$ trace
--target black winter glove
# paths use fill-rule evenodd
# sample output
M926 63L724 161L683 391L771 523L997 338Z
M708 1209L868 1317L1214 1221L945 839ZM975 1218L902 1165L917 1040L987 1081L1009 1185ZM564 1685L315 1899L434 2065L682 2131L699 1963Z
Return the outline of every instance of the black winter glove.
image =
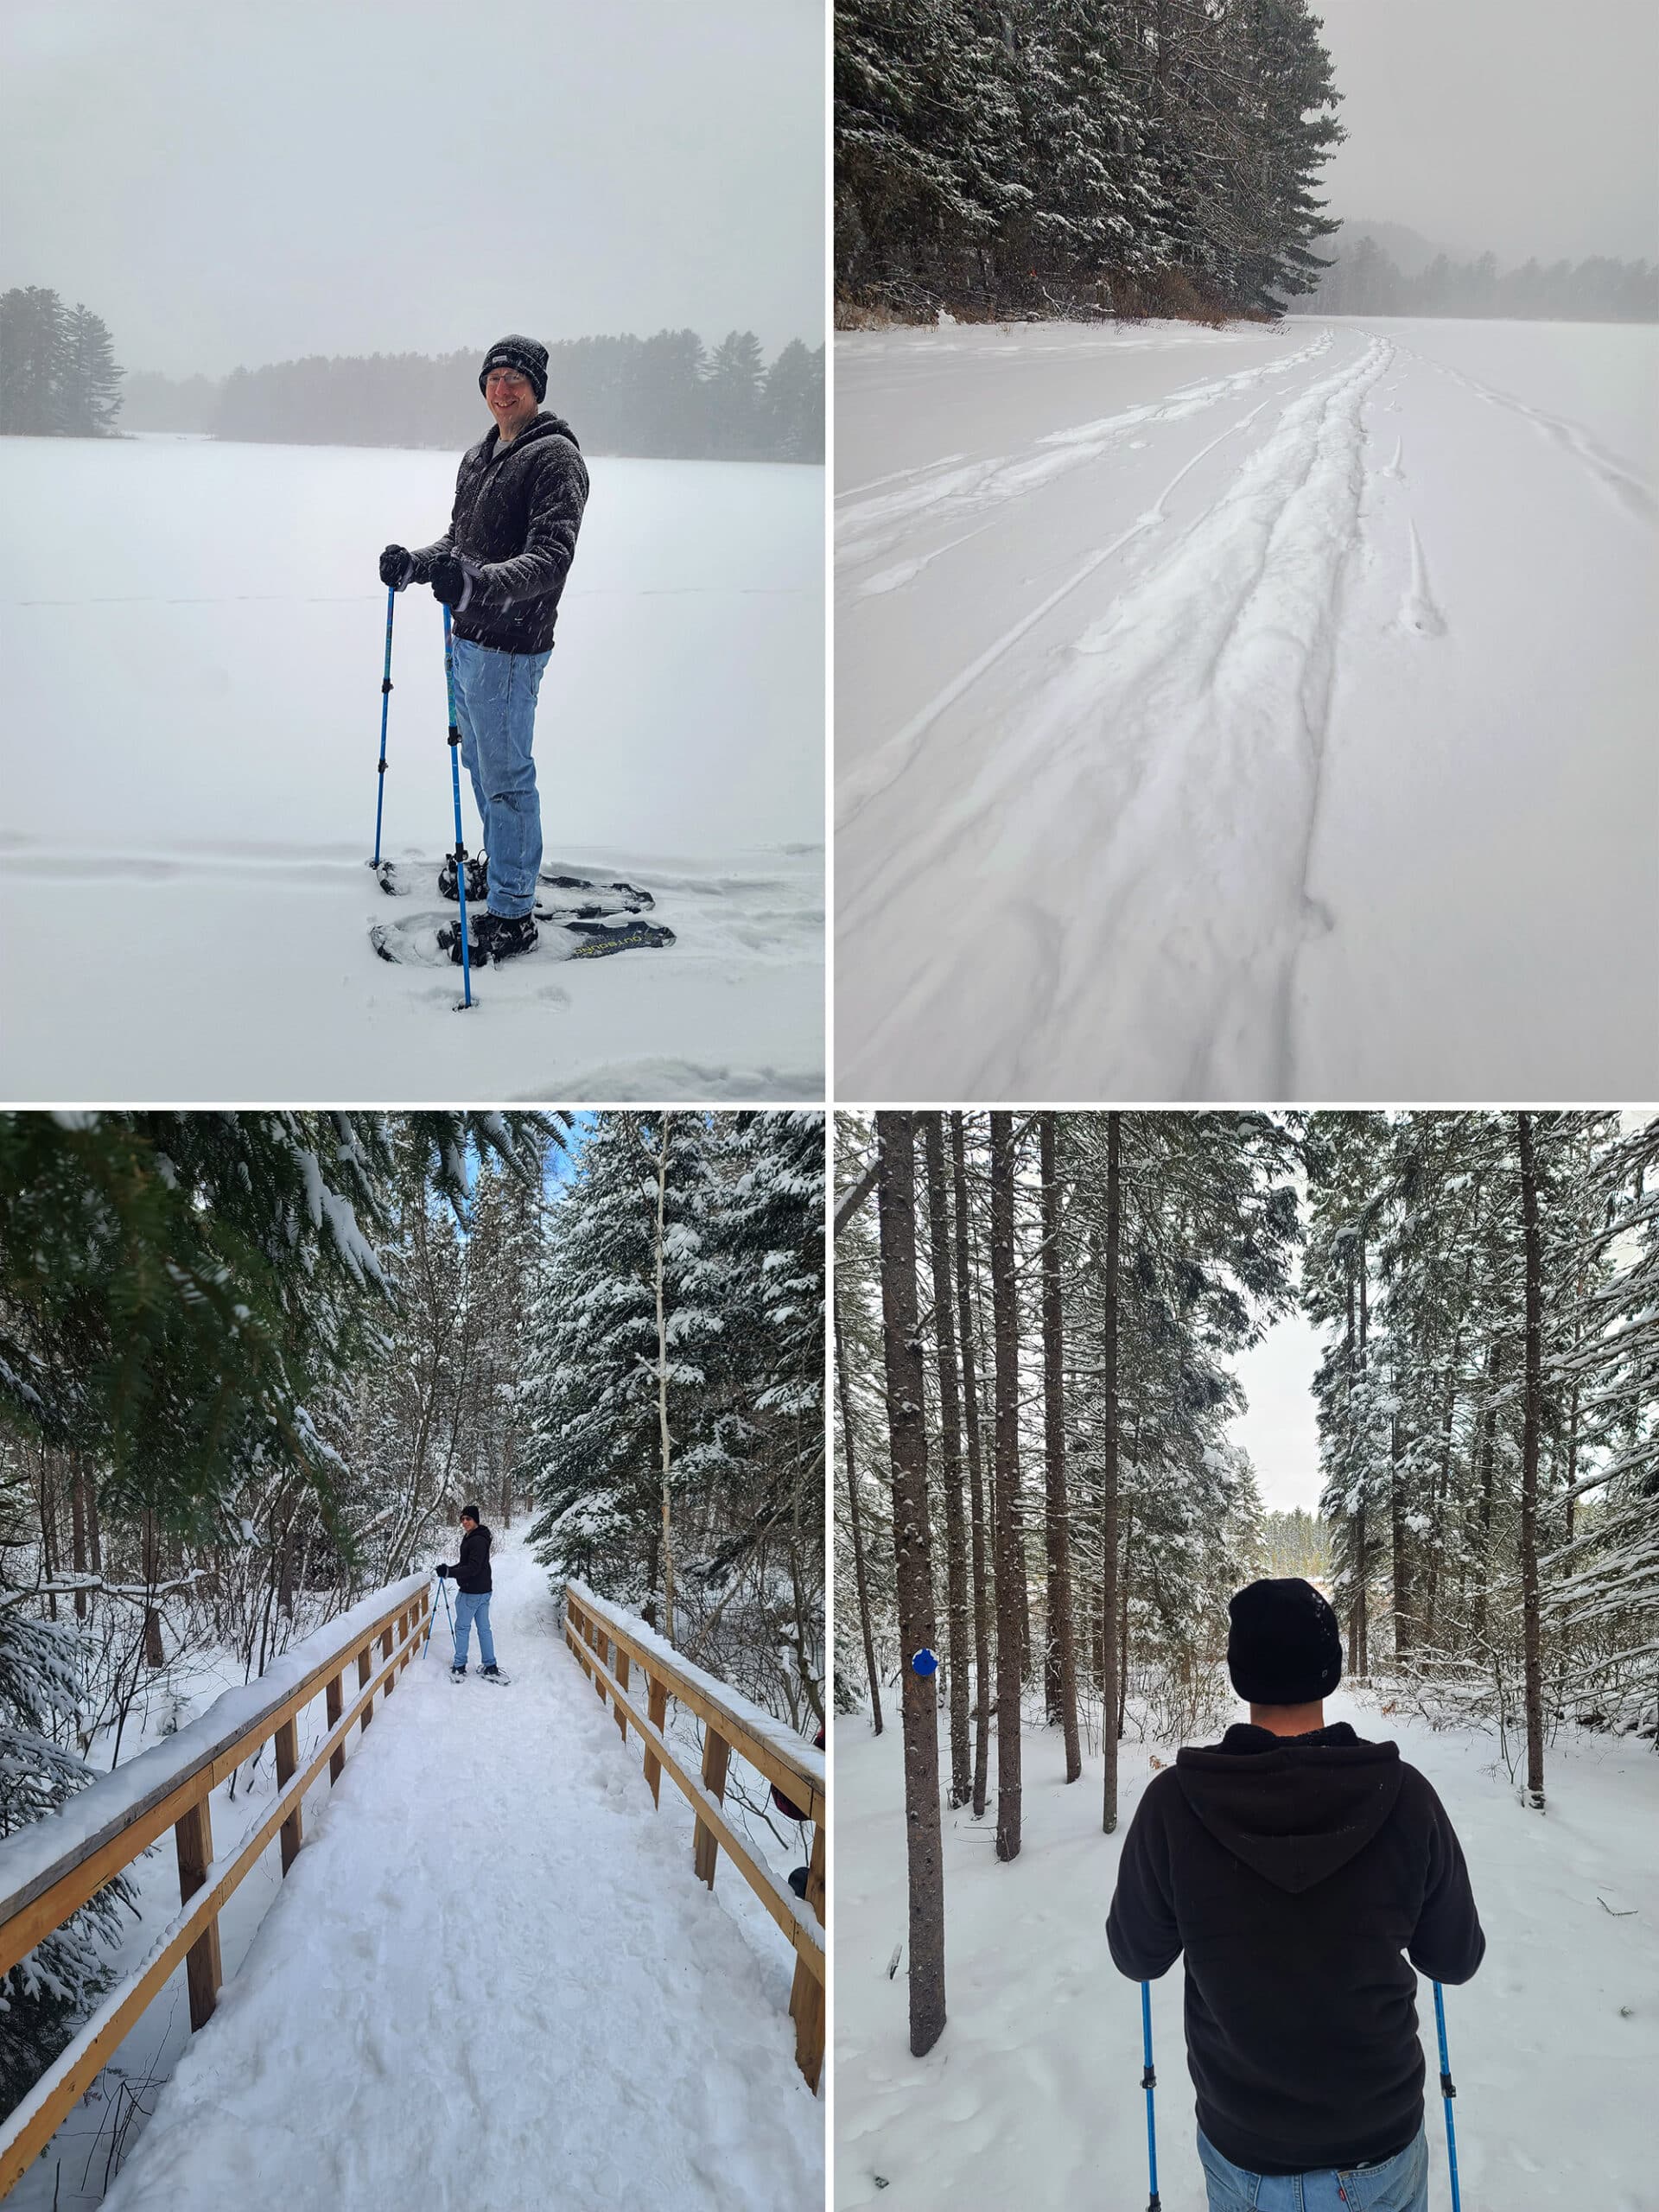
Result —
M400 590L411 580L414 564L412 554L400 545L390 544L383 551L379 562L379 576L382 582Z
M464 608L471 594L473 579L458 556L451 553L440 556L435 560L429 582L435 598L456 611Z
M450 1570L445 1563L438 1563L435 1568L435 1572L440 1579L447 1579Z

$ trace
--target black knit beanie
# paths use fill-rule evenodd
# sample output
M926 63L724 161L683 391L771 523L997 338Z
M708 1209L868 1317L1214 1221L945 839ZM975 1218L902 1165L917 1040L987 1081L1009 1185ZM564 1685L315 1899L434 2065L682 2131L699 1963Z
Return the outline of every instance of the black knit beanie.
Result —
M461 1517L464 1520L470 1519L476 1524L481 1522L481 1516L478 1506L474 1504L467 1504L462 1506Z
M545 399L547 378L548 350L532 339L511 333L491 346L478 378L480 392L484 392L487 376L492 368L503 367L517 370L529 379L538 404Z
M1250 1704L1294 1706L1318 1702L1335 1689L1341 1677L1343 1656L1339 1624L1332 1608L1310 1584L1299 1577L1257 1580L1236 1592L1229 1603L1230 1627L1227 1656L1230 1675L1236 1694Z

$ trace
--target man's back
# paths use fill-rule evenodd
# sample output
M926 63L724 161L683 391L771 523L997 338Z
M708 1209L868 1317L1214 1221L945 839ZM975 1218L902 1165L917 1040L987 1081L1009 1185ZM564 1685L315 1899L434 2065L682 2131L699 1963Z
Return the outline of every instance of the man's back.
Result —
M1155 1979L1185 1952L1186 2037L1201 2128L1229 2160L1257 2173L1294 2173L1383 2159L1409 2143L1421 2124L1424 2068L1415 2017L1415 1977L1402 1950L1431 1979L1458 1984L1474 1974L1485 1949L1460 1848L1434 1790L1389 1744L1367 1744L1344 1722L1303 1736L1280 1737L1249 1724L1230 1727L1219 1747L1182 1749L1174 1767L1153 1779L1126 1838L1107 1934L1116 1964L1133 1980Z

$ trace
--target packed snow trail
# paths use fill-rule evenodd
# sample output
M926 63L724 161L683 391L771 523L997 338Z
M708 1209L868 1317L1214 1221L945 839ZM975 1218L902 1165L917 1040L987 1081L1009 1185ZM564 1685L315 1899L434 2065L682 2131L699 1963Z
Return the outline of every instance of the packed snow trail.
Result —
M407 1669L331 1795L308 1802L306 1843L207 2027L193 2039L107 2200L108 2212L208 2212L280 2202L290 2212L400 2205L537 2212L551 2204L631 2204L656 2212L775 2212L817 2205L823 2190L823 2109L795 2068L785 1947L755 1946L692 1872L690 1812L669 1788L654 1812L635 1743L627 1747L559 1636L543 1569L512 1544L497 1545L491 1621L508 1687L449 1680L450 1638L441 1604L430 1649Z
M1659 929L1659 781L1647 708L1659 670L1647 607L1659 581L1641 380L1654 334L1570 328L1547 360L1522 327L1291 322L1274 329L902 333L838 343L836 813L838 1091L849 1096L1191 1098L1645 1095L1659 1077L1659 1003L1643 950ZM1548 396L1536 403L1499 385L1504 371Z
M1058 1731L1029 1729L1023 1742L1023 1850L1011 1865L995 1858L995 1774L987 1818L943 1809L947 2027L925 2059L908 2055L906 1961L889 1969L906 1923L902 1741L896 1725L874 1738L862 1713L836 1721L836 2211L957 2212L964 2204L1125 2208L1146 2203L1147 2168L1139 1988L1113 1967L1103 1932L1122 1842L1156 1758L1167 1766L1174 1747L1127 1740L1120 1748L1120 1821L1116 1835L1102 1835L1099 1754L1068 1787ZM1659 1817L1659 1758L1638 1738L1560 1738L1547 1755L1547 1813L1522 1808L1487 1734L1433 1731L1344 1688L1326 1700L1326 1719L1347 1719L1368 1740L1394 1740L1440 1795L1464 1848L1488 1949L1474 1980L1445 1993L1462 2196L1470 2212L1652 2212L1651 2082L1659 2066L1659 1891L1650 1840ZM1166 2212L1202 2212L1205 2201L1184 2033L1180 1961L1152 1987L1160 2199ZM1431 1983L1419 1979L1418 1998L1433 2212L1450 2205ZM941 1783L949 1769L948 1726L941 1726Z

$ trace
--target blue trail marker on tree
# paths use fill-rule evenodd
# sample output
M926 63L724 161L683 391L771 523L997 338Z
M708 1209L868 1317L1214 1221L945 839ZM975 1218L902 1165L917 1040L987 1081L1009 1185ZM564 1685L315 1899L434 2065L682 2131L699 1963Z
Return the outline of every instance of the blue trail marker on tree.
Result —
M929 1648L925 1647L913 1655L911 1663L913 1671L919 1676L925 1679L937 1673L938 1666L938 1656Z

